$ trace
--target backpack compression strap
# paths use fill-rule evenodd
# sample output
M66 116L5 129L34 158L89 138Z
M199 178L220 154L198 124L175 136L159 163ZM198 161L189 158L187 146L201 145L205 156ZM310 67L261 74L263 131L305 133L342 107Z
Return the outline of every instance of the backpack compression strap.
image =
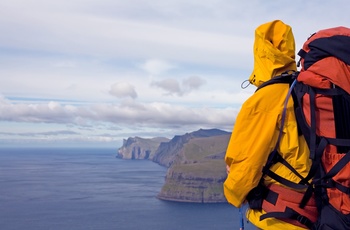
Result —
M300 207L304 207L307 201L311 198L312 194L321 188L336 188L344 193L350 195L350 188L338 183L332 179L350 160L350 151L327 173L321 168L321 158L326 146L330 144L338 147L343 145L342 149L350 149L350 139L331 138L323 136L318 136L316 133L316 122L315 95L317 94L334 97L342 96L343 97L349 97L345 91L338 87L329 89L312 88L301 83L295 87L296 98L298 99L298 104L301 105L303 96L307 93L310 99L310 112L311 116L310 127L308 124L301 107L296 109L296 117L301 129L310 148L310 157L312 160L312 165L308 174L303 181L306 182L313 178L314 178L313 182L308 188L301 202ZM344 117L343 111L337 111ZM346 123L342 123L343 127ZM336 113L335 114L335 120L336 118ZM347 128L341 127L342 129Z

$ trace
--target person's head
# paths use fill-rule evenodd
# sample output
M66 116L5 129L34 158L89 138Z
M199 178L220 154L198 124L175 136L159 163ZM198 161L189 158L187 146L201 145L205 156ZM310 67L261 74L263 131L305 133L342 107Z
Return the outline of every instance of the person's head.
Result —
M260 86L261 84L282 73L289 70L296 70L295 53L295 43L294 38L291 27L285 24L279 20L274 20L274 21L263 24L258 27L255 31L254 54L254 69L249 79L250 83L256 86Z

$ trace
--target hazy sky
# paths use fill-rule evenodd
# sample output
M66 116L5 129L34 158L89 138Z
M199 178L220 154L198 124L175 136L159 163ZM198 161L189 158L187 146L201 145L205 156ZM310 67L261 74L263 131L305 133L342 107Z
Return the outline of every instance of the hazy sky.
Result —
M243 90L240 85L251 74L253 63L252 49L255 28L261 24L278 18L292 26L298 50L309 35L321 29L337 26L350 26L350 17L347 0L322 1L310 0L281 1L258 0L241 1L229 0L64 0L57 1L35 0L0 1L0 146L55 145L115 146L120 147L122 140L130 136L152 137L163 136L171 138L175 135L194 131L200 128L218 128L231 131L238 111L243 101L256 90L251 86Z

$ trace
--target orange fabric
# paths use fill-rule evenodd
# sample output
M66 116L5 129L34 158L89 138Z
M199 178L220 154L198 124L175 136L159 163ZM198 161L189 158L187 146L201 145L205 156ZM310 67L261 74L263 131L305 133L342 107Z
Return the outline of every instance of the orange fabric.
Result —
M263 202L262 206L263 210L267 212L267 213L272 212L284 212L287 206L288 207L311 220L312 222L316 222L318 214L318 209L317 211L316 203L314 197L311 198L303 209L299 208L299 205L305 193L295 191L276 184L271 184L268 188L272 191L278 194L278 198L276 204L272 204L265 200ZM296 220L283 219L283 221L302 227L306 227Z
M319 88L331 88L333 83L341 87L350 94L350 66L334 57L328 57L320 60L312 65L306 70L302 68L298 77L298 81L311 86ZM324 95L316 95L316 128L317 135L335 138L336 134L334 120L332 98ZM350 214L350 197L346 194L334 188L327 189L330 204L340 211L344 214ZM326 172L327 172L345 155L341 153L337 153L337 150L335 146L328 145L326 148L322 157L322 162ZM323 37L329 37L335 35L343 35L350 36L350 30L344 27L336 27L338 28L329 29L320 31L314 35L304 44L303 49L304 51L309 52L310 50L308 45L316 39ZM350 187L350 162L332 179L345 186ZM310 124L309 95L305 95L303 99L303 109L308 123ZM303 59L302 61L302 67L303 67Z
M341 86L344 90L350 94L350 66L341 61L334 57L327 57L317 62L308 68L307 71L301 69L301 73L298 78L299 81L304 82L314 87L321 88L330 88L332 83L336 85Z

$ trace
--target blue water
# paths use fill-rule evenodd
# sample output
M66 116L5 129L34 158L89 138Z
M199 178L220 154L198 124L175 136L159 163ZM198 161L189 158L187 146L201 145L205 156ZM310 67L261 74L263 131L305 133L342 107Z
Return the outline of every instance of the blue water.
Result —
M116 149L39 149L9 148L0 150L0 230L7 230L81 230L95 229L100 230L136 230L140 229L149 230L196 230L217 229L224 230L239 229L239 214L237 209L228 204L194 204L170 202L159 200L155 197L163 186L166 169L149 161L136 161L115 159ZM254 229L251 224L246 223L246 229Z

